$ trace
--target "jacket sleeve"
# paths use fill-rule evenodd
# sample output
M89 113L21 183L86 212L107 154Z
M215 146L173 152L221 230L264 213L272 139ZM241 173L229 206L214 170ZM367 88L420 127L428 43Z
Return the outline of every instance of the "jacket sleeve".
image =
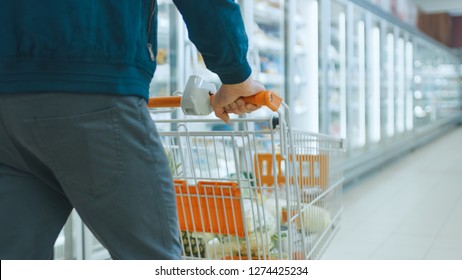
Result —
M173 0L176 6L182 15L188 29L189 37L202 55L207 68L218 75L223 84L233 84L242 82L248 78L251 73L251 69L247 60L248 41L239 5L231 0Z

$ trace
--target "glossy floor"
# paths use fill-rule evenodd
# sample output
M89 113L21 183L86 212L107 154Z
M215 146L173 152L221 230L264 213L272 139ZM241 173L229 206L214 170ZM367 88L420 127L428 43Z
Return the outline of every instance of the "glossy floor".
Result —
M373 259L390 260L453 259L462 260L462 126L413 152L376 173L351 186L347 186L344 191L344 210L341 228L323 255L323 259Z

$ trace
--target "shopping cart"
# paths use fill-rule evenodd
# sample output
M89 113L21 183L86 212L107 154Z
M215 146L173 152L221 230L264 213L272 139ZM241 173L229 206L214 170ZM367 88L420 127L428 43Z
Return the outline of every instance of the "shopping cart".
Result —
M261 119L247 117L232 119L226 127L221 120L189 117L184 119L156 120L165 151L169 159L171 172L173 176L184 259L318 259L339 227L342 208L342 185L343 179L341 161L344 149L342 140L329 136L291 129L289 107L283 102L277 112ZM168 106L168 99L151 99L150 105L154 108L156 103ZM272 104L270 98L266 98L270 107L277 109L278 104ZM171 100L179 106L180 100L176 97Z

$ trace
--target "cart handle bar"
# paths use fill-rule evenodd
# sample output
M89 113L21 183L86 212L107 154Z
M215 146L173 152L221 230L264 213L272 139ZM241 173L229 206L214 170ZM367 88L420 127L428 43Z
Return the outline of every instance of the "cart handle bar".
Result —
M273 111L277 111L280 106L282 102L282 98L272 91L270 90L259 91L256 95L250 96L242 97L245 102L253 104L259 106L265 106ZM163 108L167 107L170 108L181 107L181 96L170 96L166 97L155 97L149 98L147 108ZM210 95L210 103L212 100L214 95Z

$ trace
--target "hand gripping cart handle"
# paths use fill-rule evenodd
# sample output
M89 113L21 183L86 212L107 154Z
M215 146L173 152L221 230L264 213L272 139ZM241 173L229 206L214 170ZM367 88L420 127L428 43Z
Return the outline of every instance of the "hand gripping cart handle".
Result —
M169 107L167 108L181 107L185 115L208 115L213 112L211 104L214 95L211 92L216 92L216 88L214 84L205 81L201 78L197 76L190 76L188 80L183 93L182 96L154 97L149 99L148 108L162 108ZM265 106L273 111L277 111L282 102L282 98L270 90L266 90L258 93L256 95L243 97L245 102L261 106Z

